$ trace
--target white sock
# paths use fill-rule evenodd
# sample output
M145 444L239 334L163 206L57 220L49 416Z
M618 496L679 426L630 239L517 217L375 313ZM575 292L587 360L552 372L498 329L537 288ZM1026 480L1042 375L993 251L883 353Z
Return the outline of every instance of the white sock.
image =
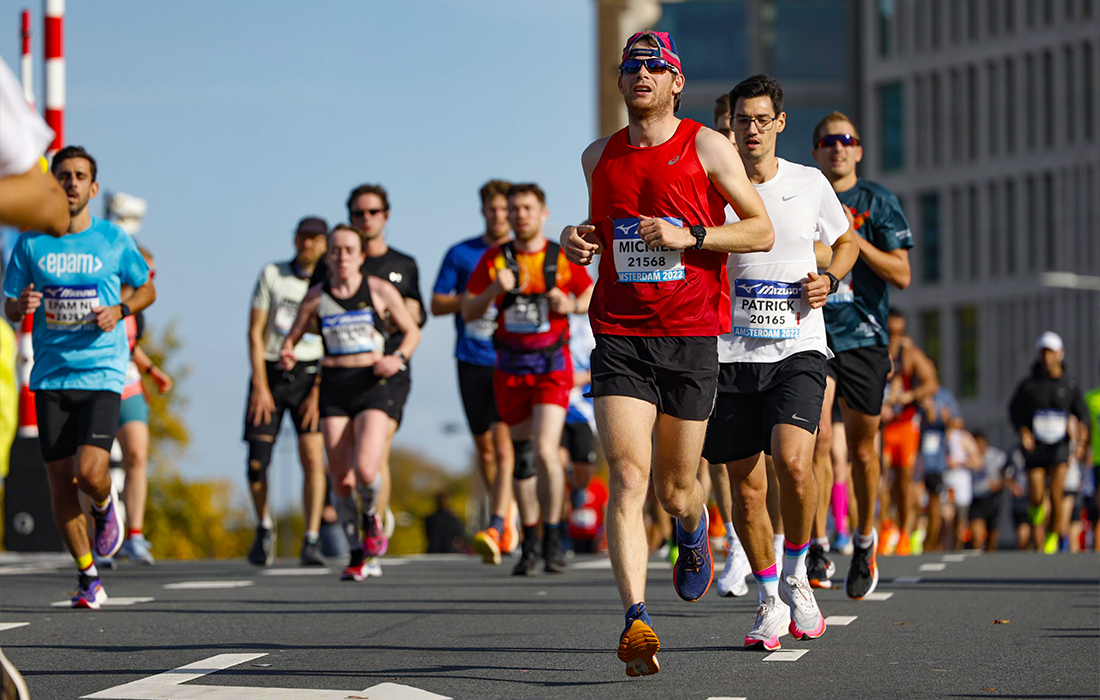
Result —
M784 563L784 548L785 536L782 534L776 534L773 538L773 546L777 570L779 573L783 573Z
M371 483L364 483L361 479L357 484L357 490L360 497L361 506L363 515L368 518L375 515L378 497L382 486L382 476L379 472Z
M784 544L784 567L782 573L782 577L793 576L800 579L806 578L807 570L806 562L808 551L808 542L804 546L797 550L798 554L791 554L786 548L786 544Z
M873 546L876 533L874 529L870 535L865 536L858 532L853 534L853 539L856 545L862 549L864 549Z
M825 552L830 552L831 549L828 537L822 537L818 538L812 538L812 544L821 546Z
M266 530L274 530L274 523L270 513L264 515L261 521L261 526Z
M731 551L738 545L740 545L739 539L732 521L728 521L724 524L726 531L726 535L729 542Z

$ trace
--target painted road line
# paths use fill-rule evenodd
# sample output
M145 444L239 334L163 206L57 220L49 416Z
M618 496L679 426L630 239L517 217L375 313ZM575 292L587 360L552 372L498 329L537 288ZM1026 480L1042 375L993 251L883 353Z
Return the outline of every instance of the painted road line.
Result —
M332 573L332 569L325 567L304 567L300 568L291 568L269 569L262 571L260 575L269 576L286 577L309 576L320 576Z
M5 631L11 629L27 626L31 623L28 622L0 622L0 631Z
M708 700L747 700L747 698L741 697L718 696L714 696L707 699Z
M892 582L895 584L914 584L918 583L922 580L921 577L913 576L907 576L903 577L898 577L894 578Z
M919 567L919 571L942 571L946 569L946 564L942 563L929 563L925 564L921 564Z
M611 570L611 562L609 558L601 558L588 561L582 561L571 564L569 568L575 570Z
M211 581L185 581L163 585L163 588L167 590L217 589L223 589L240 588L252 586L254 582L250 580L215 580Z
M863 600L866 601L880 601L879 602L888 600L895 594L892 592L882 592L876 591L864 596Z
M833 626L848 626L857 619L857 616L834 616L825 617L826 625Z
M949 554L942 556L941 561L951 563L956 563L965 561L967 555L961 554Z
M267 656L266 653L221 654L156 675L83 696L82 699L115 700L342 700L358 695L357 691L333 690L239 686L180 685L219 671ZM362 696L375 700L451 700L446 696L439 695L408 686L392 683L383 683L361 690Z
M130 606L135 604L152 602L156 599L152 597L120 597L110 596L100 604L102 606ZM71 607L72 603L71 600L52 602L50 607Z
M766 662L775 661L787 662L799 660L803 656L808 653L809 649L782 649L769 654L762 660Z

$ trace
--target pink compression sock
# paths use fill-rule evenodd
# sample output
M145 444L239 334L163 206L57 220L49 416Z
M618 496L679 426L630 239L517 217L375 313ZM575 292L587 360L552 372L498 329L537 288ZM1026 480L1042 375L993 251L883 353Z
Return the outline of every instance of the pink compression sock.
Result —
M849 534L848 511L848 483L834 483L832 490L831 505L831 509L837 531L840 534Z

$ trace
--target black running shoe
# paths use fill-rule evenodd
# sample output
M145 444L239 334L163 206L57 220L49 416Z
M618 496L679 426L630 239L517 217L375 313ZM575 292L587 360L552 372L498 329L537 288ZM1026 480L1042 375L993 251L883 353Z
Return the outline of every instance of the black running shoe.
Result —
M248 554L248 561L257 566L272 566L275 556L275 532L260 526L257 530L256 536Z
M538 574L539 562L540 558L538 554L538 542L529 543L525 542L522 545L522 553L512 572L512 576L534 576Z
M567 571L567 560L559 537L551 536L546 538L543 544L544 571L548 573L563 573Z
M324 566L326 563L320 552L319 542L315 542L303 541L300 558L300 564L303 566Z
M829 563L824 548L820 545L811 544L807 557L807 576L810 586L816 589L827 588L831 588L832 584L831 578L828 571Z
M846 580L846 592L849 597L857 600L861 600L874 591L879 579L875 552L877 544L877 531L870 546L865 548L855 544L852 559Z

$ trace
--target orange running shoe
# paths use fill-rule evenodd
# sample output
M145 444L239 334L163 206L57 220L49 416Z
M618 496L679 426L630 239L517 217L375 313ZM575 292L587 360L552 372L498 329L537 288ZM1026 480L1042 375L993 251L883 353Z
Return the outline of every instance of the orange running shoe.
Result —
M618 658L626 664L626 675L632 677L657 674L660 670L656 655L661 645L653 629L646 621L648 617L643 602L631 607L630 622L621 635L618 650Z
M514 500L510 504L509 510L504 522L504 529L499 538L500 550L502 554L510 554L519 545L520 534L516 524L518 520L518 508Z
M901 532L895 548L895 554L898 556L910 556L912 552L911 549L911 537L909 533L903 530Z
M474 536L473 543L474 550L481 555L484 563L488 564L497 565L501 565L501 535L493 526L479 532Z

